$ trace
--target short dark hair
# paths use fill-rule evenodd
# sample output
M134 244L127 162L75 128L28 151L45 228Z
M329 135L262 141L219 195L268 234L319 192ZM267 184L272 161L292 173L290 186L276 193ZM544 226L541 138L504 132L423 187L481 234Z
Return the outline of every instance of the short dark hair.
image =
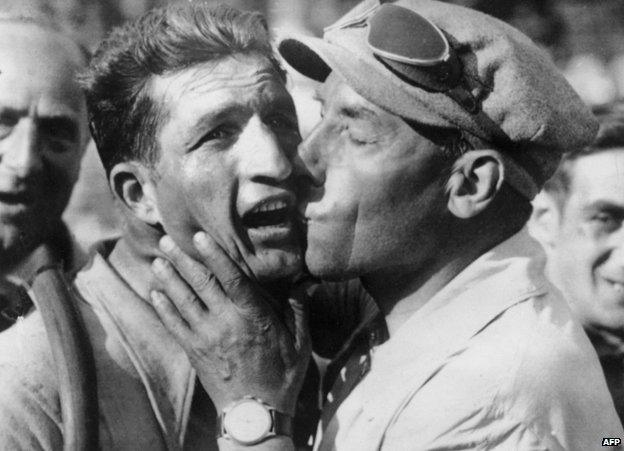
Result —
M150 98L146 85L151 77L178 71L203 62L218 60L231 55L256 53L266 57L274 66L279 75L285 80L284 73L280 67L271 46L266 20L259 13L242 11L223 5L212 7L202 2L183 2L152 10L136 20L113 30L96 51L87 70L80 78L86 97L90 129L107 175L116 163L135 159L153 166L159 158L155 137L163 115L160 106Z
M562 160L553 176L545 183L543 190L554 196L561 207L563 207L569 195L572 182L572 172L574 164L577 160L583 157L619 148L624 152L624 109L620 108L616 108L599 117L600 125L598 133L594 141L591 145L576 151L571 152L564 154Z

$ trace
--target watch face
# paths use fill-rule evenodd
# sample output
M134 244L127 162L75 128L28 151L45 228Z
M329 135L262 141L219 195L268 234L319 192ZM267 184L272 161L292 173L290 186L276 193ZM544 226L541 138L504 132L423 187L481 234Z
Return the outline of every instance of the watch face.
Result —
M272 418L270 412L260 403L253 399L245 399L233 406L224 417L223 422L224 427L228 434L235 440L243 444L253 444L263 439L270 430L272 426Z

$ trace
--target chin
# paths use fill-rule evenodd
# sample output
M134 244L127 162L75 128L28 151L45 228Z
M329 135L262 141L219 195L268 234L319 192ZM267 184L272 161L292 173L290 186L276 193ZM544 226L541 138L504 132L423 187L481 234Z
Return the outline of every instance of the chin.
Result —
M303 268L303 258L299 249L264 249L255 253L254 260L248 263L254 274L260 283L270 283L279 280L293 278L302 272Z
M306 267L312 276L325 280L332 281L338 281L351 279L360 275L355 271L351 271L348 264L339 258L339 256L331 252L320 252L313 247L309 247L306 251L305 258Z

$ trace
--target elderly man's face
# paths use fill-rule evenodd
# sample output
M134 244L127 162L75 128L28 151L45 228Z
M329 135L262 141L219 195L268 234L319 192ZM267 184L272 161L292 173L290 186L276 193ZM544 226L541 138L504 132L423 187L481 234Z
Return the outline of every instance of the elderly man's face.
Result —
M215 62L210 62L151 80L152 98L162 100L162 124L157 135L159 160L154 170L156 202L162 226L182 248L193 255L192 235L199 230L207 231L231 252L238 252L244 262L261 281L289 276L299 272L302 264L300 237L295 219L296 203L292 160L300 140L294 106L282 80L265 57L251 55L240 55Z
M444 216L447 212L443 172L448 165L439 148L416 132L398 117L382 110L360 96L332 72L319 92L323 118L300 148L300 154L316 187L311 189L307 204L302 205L307 222L307 240L306 263L313 275L334 278L362 275L378 271L392 272L416 269L435 252L435 248L444 228Z
M4 251L13 250L20 244L36 243L48 230L50 224L59 219L69 199L73 185L78 176L80 161L88 134L86 123L86 111L82 94L75 80L76 71L84 62L76 45L58 34L30 24L0 23L0 246Z
M553 239L550 269L556 283L564 293L583 323L615 328L624 328L624 149L615 149L583 157L573 163L569 196L559 212L557 229Z

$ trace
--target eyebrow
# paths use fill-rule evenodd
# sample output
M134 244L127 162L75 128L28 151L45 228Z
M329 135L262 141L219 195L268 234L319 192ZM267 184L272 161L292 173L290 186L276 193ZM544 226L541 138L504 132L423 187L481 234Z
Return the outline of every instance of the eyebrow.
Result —
M59 114L61 115L55 115L43 116L37 115L36 120L39 127L49 130L61 130L64 134L63 138L66 139L74 140L78 138L79 128L76 120L70 116ZM0 108L0 118L9 118L16 121L30 113L26 110L4 106Z
M603 200L596 200L585 207L584 211L588 212L599 211L606 211L619 217L624 217L624 205L617 204L609 201Z

